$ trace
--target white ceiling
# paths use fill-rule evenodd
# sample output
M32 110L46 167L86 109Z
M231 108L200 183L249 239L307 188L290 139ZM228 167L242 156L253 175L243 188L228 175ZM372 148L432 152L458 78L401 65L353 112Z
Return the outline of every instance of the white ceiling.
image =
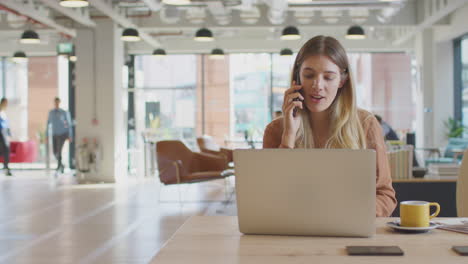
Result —
M160 46L174 52L202 52L216 46L235 51L275 50L278 46L285 46L295 49L306 39L314 35L321 34L332 35L342 40L348 27L355 24L363 26L369 36L365 44L348 43L350 48L369 48L370 43L384 49L406 49L414 31L419 29L424 22L430 26L436 23L448 23L443 19L455 9L468 2L464 0L396 0L391 1L373 0L312 0L304 4L295 4L287 0L192 0L191 5L179 6L167 6L159 0L128 0L124 1L90 0L90 7L70 9L60 7L55 0L0 0L0 53L17 46L19 37L24 29L35 28L41 36L42 44L35 47L27 46L32 52L47 49L54 51L56 43L76 35L76 29L86 27L92 28L103 19L112 19L123 27L134 27L139 29L144 38L142 43L126 45L131 52L148 52L152 49ZM282 28L290 25L297 26L304 37L298 41L278 44ZM216 41L210 44L193 42L193 36L198 28L207 27L213 31ZM427 9L430 2L430 12L419 9Z

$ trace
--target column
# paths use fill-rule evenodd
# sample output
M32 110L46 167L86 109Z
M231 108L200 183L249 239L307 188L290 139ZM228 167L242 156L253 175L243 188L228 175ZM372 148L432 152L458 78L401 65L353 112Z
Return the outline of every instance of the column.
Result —
M416 92L421 96L416 96L417 104L417 129L416 138L418 146L431 147L435 147L434 136L434 75L434 64L435 56L433 36L433 29L426 29L416 37L415 46L416 58L419 71L420 69L419 91Z
M98 161L98 173L91 173L86 175L85 181L98 182L117 182L127 179L126 125L124 121L124 104L126 97L122 87L123 49L123 44L120 38L121 30L111 19L98 21L96 29L83 28L77 30L76 47L76 53L78 60L76 66L76 135L77 145L81 144L84 138L97 139L100 147L100 157Z

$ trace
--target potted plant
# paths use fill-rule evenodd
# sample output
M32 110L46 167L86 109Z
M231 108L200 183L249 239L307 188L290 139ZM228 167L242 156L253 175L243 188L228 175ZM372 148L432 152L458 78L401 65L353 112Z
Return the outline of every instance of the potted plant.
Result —
M447 121L444 122L444 124L447 130L446 134L447 138L461 138L466 131L467 131L468 127L464 126L460 120L453 119L452 117L449 117Z

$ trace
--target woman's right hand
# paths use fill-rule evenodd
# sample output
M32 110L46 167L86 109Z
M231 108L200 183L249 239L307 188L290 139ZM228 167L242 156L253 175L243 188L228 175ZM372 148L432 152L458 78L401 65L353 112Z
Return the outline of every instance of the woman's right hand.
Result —
M284 128L282 138L282 145L290 148L294 148L295 144L295 140L297 132L301 123L300 113L296 113L296 116L293 115L294 109L295 108L303 109L303 102L304 98L299 91L302 87L301 85L297 85L294 80L292 87L285 91L282 109L283 113L283 126Z

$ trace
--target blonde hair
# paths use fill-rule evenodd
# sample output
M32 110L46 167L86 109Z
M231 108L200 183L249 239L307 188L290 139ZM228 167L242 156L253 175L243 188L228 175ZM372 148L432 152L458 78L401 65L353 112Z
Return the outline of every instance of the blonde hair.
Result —
M316 36L305 43L297 55L293 68L291 82L298 82L300 68L305 59L314 55L322 55L327 57L335 63L341 70L341 80L345 80L343 86L339 89L333 102L329 107L331 136L325 144L325 148L334 148L363 149L367 147L365 134L358 114L355 91L349 70L349 64L346 52L340 43L335 38L327 36ZM295 148L314 148L313 132L310 122L310 112L305 108L298 111L302 120L301 125L296 135Z

